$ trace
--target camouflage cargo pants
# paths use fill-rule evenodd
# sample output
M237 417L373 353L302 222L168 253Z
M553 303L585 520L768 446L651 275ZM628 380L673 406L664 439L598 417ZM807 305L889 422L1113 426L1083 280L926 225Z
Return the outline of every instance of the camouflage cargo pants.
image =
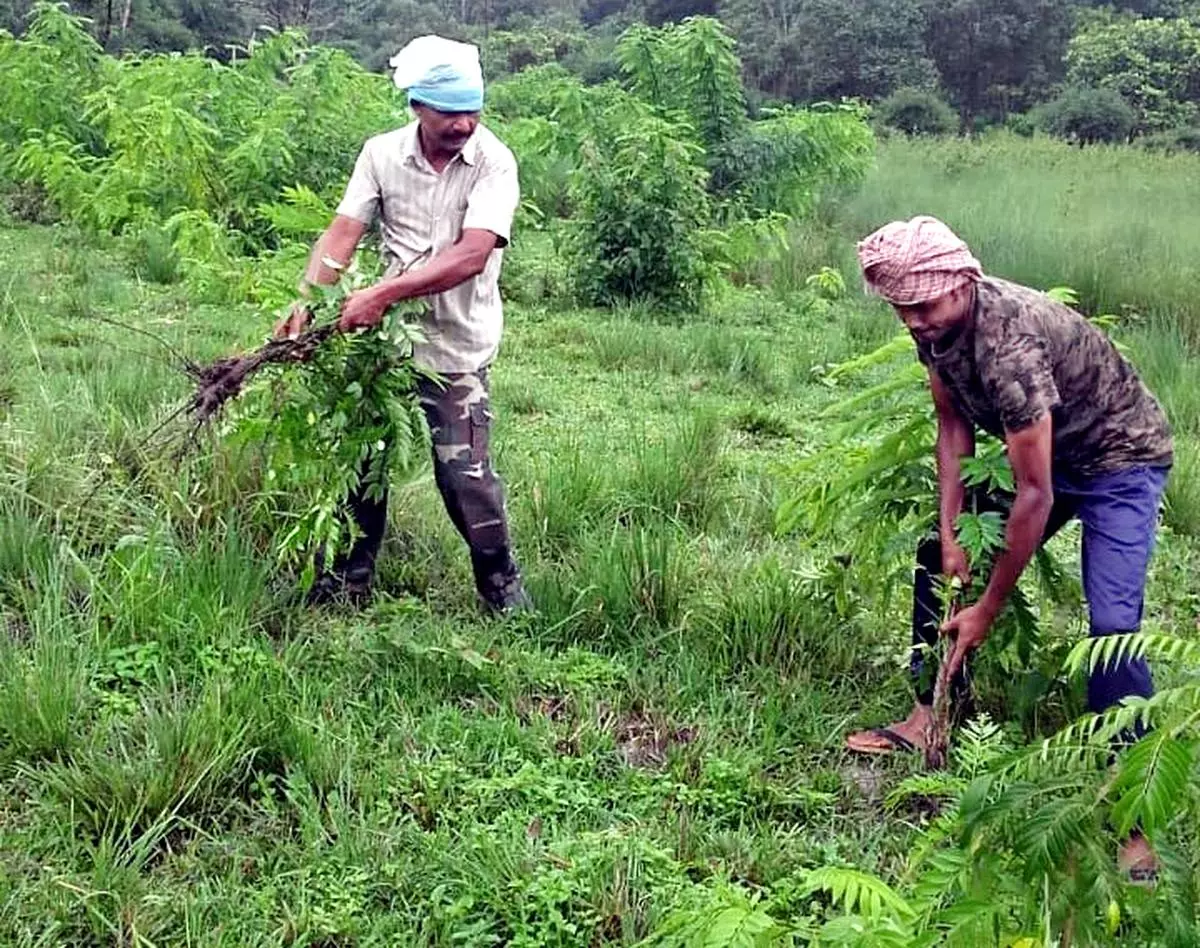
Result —
M435 481L452 522L469 547L476 584L486 599L505 595L510 586L520 583L519 571L511 556L503 484L491 466L489 445L491 416L486 369L476 373L444 374L442 383L423 379L417 393L431 433ZM387 494L371 499L362 487L349 497L349 505L362 534L346 559L337 565L341 571L372 570L386 528Z
M489 444L492 419L486 369L475 373L446 374L444 383L425 380L419 386L419 399L431 432L435 480L451 520L472 551L508 550L509 539L502 481L491 467Z

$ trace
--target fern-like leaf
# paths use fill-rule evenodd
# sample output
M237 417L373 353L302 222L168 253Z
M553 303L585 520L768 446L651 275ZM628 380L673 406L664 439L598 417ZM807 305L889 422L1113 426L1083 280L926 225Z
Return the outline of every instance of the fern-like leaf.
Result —
M1065 662L1065 668L1070 673L1092 672L1101 667L1109 668L1121 660L1137 658L1175 663L1192 666L1200 666L1200 641L1189 640L1170 634L1143 632L1132 632L1124 634L1091 637L1078 643L1069 654Z
M818 420L847 415L897 392L920 389L926 374L924 367L917 361L910 366L898 370L887 380L825 407L817 415Z
M858 870L841 867L827 866L810 871L805 878L805 887L808 892L822 891L828 893L835 904L848 914L859 914L876 921L891 918L901 921L909 921L917 915L911 905L882 880L875 876Z
M713 921L705 936L703 943L704 948L763 948L783 932L781 927L771 916L760 910L747 906L732 906L723 910Z
M1007 755L1011 750L999 725L993 721L987 713L981 713L969 721L960 731L955 751L955 759L959 769L971 779L984 773L998 761Z
M1018 850L1026 858L1025 873L1027 879L1033 879L1063 866L1074 851L1095 844L1104 834L1097 834L1094 802L1089 795L1081 794L1068 798L1051 798L1044 801L1024 822L1016 834L1015 842Z
M915 345L909 332L902 332L872 351L833 366L823 377L828 380L835 380L852 377L874 367L888 363L903 355L911 356L915 349Z
M922 937L916 935L910 928L893 920L879 920L856 915L848 915L831 920L822 927L815 941L820 948L916 948L935 943L928 936Z
M1120 767L1112 790L1119 796L1113 808L1113 816L1122 835L1127 834L1135 825L1151 836L1168 823L1175 814L1177 805L1187 792L1194 759L1195 744L1172 737L1169 731L1162 730L1146 736L1121 756Z
M971 863L967 851L960 848L943 848L934 852L923 861L921 873L913 888L912 903L922 917L928 917L943 905L951 902L963 887L963 880Z

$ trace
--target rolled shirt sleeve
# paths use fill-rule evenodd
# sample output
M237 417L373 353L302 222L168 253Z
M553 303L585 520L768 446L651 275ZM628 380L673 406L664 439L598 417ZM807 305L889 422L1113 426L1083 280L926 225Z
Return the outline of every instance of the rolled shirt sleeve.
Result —
M984 383L1007 431L1020 431L1040 420L1044 415L1060 405L1061 400L1047 351L1046 340L1036 334L1025 332L1008 335L994 350L990 359L980 360L980 372Z
M466 212L463 222L463 229L483 229L495 234L499 239L499 246L505 246L509 243L514 215L520 199L517 167L515 161L506 155L505 160L497 161L490 165L473 185L468 195Z
M342 199L336 210L337 215L349 217L368 225L373 224L379 212L382 193L369 142L360 152Z

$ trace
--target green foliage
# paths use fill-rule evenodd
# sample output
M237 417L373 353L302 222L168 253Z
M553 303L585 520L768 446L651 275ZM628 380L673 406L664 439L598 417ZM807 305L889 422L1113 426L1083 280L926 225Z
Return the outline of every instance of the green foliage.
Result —
M346 513L346 501L360 482L369 497L379 497L389 483L401 483L426 460L425 424L416 397L416 382L422 372L412 363L412 346L420 337L416 329L401 318L400 307L393 307L379 328L350 336L337 334L317 348L311 360L260 374L242 396L232 421L234 441L260 454L265 476L265 498L280 501L276 551L280 561L305 565L304 586L312 582L315 555L330 563L356 539L356 526ZM382 271L376 256L374 268L352 261L341 281L332 288L313 287L319 297L310 307L316 326L335 320L348 293L376 282Z
M726 0L719 5L720 16L733 27L742 49L750 84L776 100L807 102L836 101L844 97L880 98L903 86L934 88L938 77L924 38L930 11L918 0L804 0L767 5L747 3L742 0Z
M1001 120L1011 111L1022 111L1042 99L1062 75L1064 51L1071 34L1071 6L1056 0L953 0L931 11L926 28L927 52L937 65L943 87L958 110L963 128L969 128L977 118Z
M198 54L104 57L81 23L48 6L40 8L28 37L0 45L0 74L10 74L20 95L0 127L0 141L11 147L9 172L23 186L44 191L66 217L97 231L171 236L172 249L155 248L153 269L165 280L179 271L192 290L207 299L261 298L262 274L248 272L241 256L276 252L290 262L289 241L310 237L318 212L328 210L363 139L394 124L398 102L388 82L365 72L339 50L308 46L300 33L285 31L250 45L228 64ZM780 233L766 240L757 222L778 214L807 213L821 189L856 183L866 171L873 145L861 112L850 107L781 112L759 123L749 122L733 39L716 20L700 17L658 31L640 26L626 30L615 52L632 93L613 85L588 88L554 64L535 66L492 89L491 106L519 158L526 195L518 225L538 229L561 217L575 216L570 252L576 262L578 295L601 305L638 298L694 310L719 271L744 273ZM64 87L56 78L64 71L99 76L85 88ZM645 175L641 143L651 150L655 174ZM732 228L727 235L708 230L714 221ZM716 208L708 184L729 206Z
M504 121L500 129L516 152L536 221L572 214L568 244L578 296L601 305L637 299L657 301L673 307L697 307L708 273L701 251L701 233L713 211L704 184L703 151L682 116L660 112L645 101L610 84L591 90L555 65L527 71L494 89L492 104ZM646 167L647 148L656 158Z
M709 17L692 17L679 24L656 30L642 25L634 25L622 35L615 52L616 58L634 94L666 113L679 113L686 117L704 147L711 153L723 143L737 136L748 123L740 74L741 64L734 51L735 42L719 21Z
M94 152L101 147L99 136L83 114L79 104L111 70L112 64L87 32L84 21L69 14L63 5L42 2L35 5L35 16L26 35L20 41L0 31L0 141L3 145L3 154L0 158L0 175L11 176L22 140L36 135L78 143L84 151Z
M1003 127L1013 134L1025 138L1031 138L1037 132L1037 109L1022 113L1010 113L1006 118Z
M869 920L874 920L889 916L904 918L913 916L912 908L890 887L877 878L859 871L837 867L824 867L809 872L806 877L806 887L811 892L821 891L828 893L834 905L848 914L859 915Z
M552 24L539 24L523 30L497 30L489 32L483 39L481 46L481 58L484 75L493 81L506 75L519 73L532 66L558 62L580 51L587 41L581 29L564 30Z
M932 461L934 429L930 398L925 388L925 372L915 360L911 337L905 332L872 351L822 370L822 379L832 388L865 376L875 381L822 409L819 417L832 422L825 447L800 462L795 471L821 472L819 479L803 478L811 487L783 501L776 514L776 532L784 534L800 529L820 535L839 535L853 539L847 552L860 567L875 574L874 587L884 595L910 573L913 551L934 503L935 480Z
M825 407L818 417L832 422L824 440L809 456L789 467L790 475L809 485L782 500L775 512L776 534L800 533L833 539L850 565L850 577L884 608L911 579L916 546L936 528L937 492L933 451L936 427L925 369L914 359L912 338L906 331L873 351L821 370L824 383L835 388L866 376L872 383ZM961 593L961 603L976 601L986 587L990 565L1005 543L1005 514L977 507L982 492L1003 499L1015 486L1002 442L979 432L974 457L963 460L963 481L979 492L971 494L971 504L956 519L955 532L971 563L972 585ZM1028 592L1014 590L974 671L978 689L1013 696L1015 683L1033 667L1057 663L1057 656L1043 647L1042 626L1047 619L1036 610ZM1062 574L1055 557L1044 550L1035 563L1047 599L1062 601ZM1031 702L1028 696L1014 703L1018 714L1029 715Z
M1086 717L1029 751L1014 754L995 725L983 717L963 727L950 773L911 777L890 796L889 805L900 808L915 799L937 797L945 801L940 815L920 833L900 892L860 872L826 868L808 875L822 880L845 915L825 923L820 944L863 944L862 931L884 932L898 944L987 944L1060 943L1078 938L1085 943L1108 944L1121 928L1123 942L1184 944L1198 932L1194 904L1178 904L1194 889L1194 867L1178 865L1170 840L1187 833L1195 818L1196 687L1169 690L1144 705ZM1109 825L1123 837L1136 825L1154 840L1165 868L1157 900L1138 899L1124 887L1115 863ZM1139 635L1116 648L1102 638L1081 644L1067 664L1073 669L1099 664L1117 651L1191 663L1200 658L1193 645L1171 637ZM1103 763L1111 754L1111 742L1143 714L1154 719L1156 729L1119 755L1114 773L1106 773Z
M631 92L611 85L589 88L557 66L535 67L498 85L491 93L492 107L501 119L501 130L517 154L536 227L549 218L570 214L578 291L585 300L606 305L624 300L651 300L673 308L694 309L721 270L743 281L764 255L780 253L783 215L809 214L819 193L858 184L869 166L874 145L862 108L846 105L807 110L783 109L764 113L760 121L749 121L732 40L714 19L694 18L661 30L636 25L621 36L616 54Z
M1137 121L1134 111L1120 94L1109 88L1070 87L1059 96L1038 109L1040 123L1050 134L1082 144L1111 143L1127 141Z
M1086 158L1055 142L893 142L887 162L913 161L924 176L898 185L888 162L873 179L894 201L954 204L1008 268L1044 268L1043 286L1068 276L1087 305L1103 297L1177 424L1181 449L1146 634L1080 645L1072 670L1128 652L1150 656L1161 691L1150 701L1079 721L1033 748L1013 749L1018 733L980 717L957 732L949 770L878 788L889 772L844 760L839 738L852 715L878 721L908 696L901 658L905 602L885 596L907 583L932 496L930 404L906 337L876 349L889 317L847 288L851 248L830 238L796 273L797 305L728 289L701 326L649 320L643 308L615 314L511 307L512 346L495 386L515 536L543 614L497 628L467 614L471 585L460 543L430 483L400 484L378 602L361 616L300 614L282 602L272 579L283 537L294 551L347 539L349 525L318 520L354 463L390 464L399 482L413 471L404 457L379 458L371 438L392 423L398 443L422 459L404 350L375 333L340 340L311 367L290 366L250 390L229 422L248 438L176 460L143 445L144 432L185 394L179 374L101 316L144 327L196 359L222 355L261 338L263 314L218 299L248 295L270 306L289 298L307 241L323 224L361 135L395 121L393 93L339 56L282 42L225 65L179 56L181 84L152 56L129 68L161 79L167 103L102 59L94 113L69 109L29 147L30 192L52 186L70 218L126 235L92 247L69 226L0 231L13 276L0 287L0 806L0 919L3 944L418 944L905 945L1196 944L1195 545L1184 536L1194 397L1186 331L1188 231L1172 231L1195 173L1184 160L1096 148ZM537 266L576 209L584 143L615 151L625 123L674 139L693 126L615 86L593 89L548 66L514 78L499 128L518 144ZM688 132L677 169L697 179L709 212L693 248L703 267L749 283L782 265L780 208L805 208L852 174L804 159L794 206L787 186L742 179L725 191L698 132ZM1005 620L978 679L990 703L1031 657L1057 681L1056 649L1082 625L1074 611L1028 588L1028 609ZM849 154L870 158L858 113L827 108L782 113L798 132L771 131L766 169L825 132ZM1133 892L1113 869L1113 827L1150 827L1163 865L1157 893ZM978 559L997 547L996 518L968 511L959 527ZM994 444L965 467L971 480L1002 487L1012 478ZM1144 717L1156 730L1111 762L1109 740ZM187 206L135 159L137 150L186 181ZM730 153L782 116L768 110L721 147ZM427 5L386 5L406 26L431 21ZM1142 301L1174 316L1169 326L1119 308ZM853 56L873 82L897 64ZM346 286L318 300L318 319L331 319ZM233 103L258 118L229 123L213 115ZM143 280L182 278L168 288L119 273L128 255ZM781 522L801 535L774 537L770 518L782 498ZM360 412L355 385L391 414ZM501 12L469 3L459 11L473 21ZM101 170L141 190L102 189ZM382 381L373 374L399 351L399 371ZM321 76L365 86L344 97ZM1017 635L1031 617L1048 641ZM308 95L278 106L308 74ZM1040 701L1037 730L1059 712Z
M811 215L820 194L850 190L864 179L874 159L874 139L866 120L866 110L856 105L845 103L804 109L763 110L761 119L727 142L712 156L712 189L753 215L784 213L796 218Z
M297 207L297 184L328 199L336 193L364 137L393 125L396 102L381 78L369 75L338 50L309 47L297 33L284 33L251 44L245 56L228 65L196 53L181 55L148 54L117 59L102 56L81 21L68 17L56 6L40 5L27 37L0 43L0 74L9 76L4 89L19 94L22 105L5 108L0 138L11 163L0 170L27 184L43 188L65 216L97 230L117 233L164 226L173 235L176 253L195 284L226 285L227 295L235 295L240 278L234 256L277 247L288 226L262 210L284 200ZM85 77L78 86L60 81L63 75ZM211 272L220 257L220 272Z
M1154 134L1143 136L1138 142L1143 148L1168 153L1190 152L1200 154L1200 126L1194 125L1189 125Z
M1200 536L1200 466L1200 445L1194 440L1181 438L1177 443L1175 461L1168 484L1166 496L1165 522L1175 531L1186 536Z
M707 176L700 162L702 148L682 134L678 125L644 110L641 115L631 112L625 115L624 128L609 143L587 142L581 157L581 174L573 181L573 202L580 212L573 231L579 289L583 299L603 306L634 299L683 310L699 308L706 275L697 240L701 228L707 225L711 211L705 185Z
M678 74L679 83L653 81L667 98L682 99L684 88L739 77L739 68L730 69L729 42L737 40L743 61L747 100L753 103L812 103L854 98L877 102L902 89L945 90L959 110L963 127L996 124L1014 110L1026 110L1053 95L1064 72L1063 55L1071 35L1149 22L1186 23L1191 7L1177 0L1127 3L1096 11L1092 2L1052 3L1047 0L1006 0L1002 3L960 2L937 8L921 0L792 0L766 5L740 0L657 0L644 8L621 0L597 0L565 6L544 0L507 0L498 4L473 0L442 6L427 0L247 0L234 8L209 0L142 0L137 5L80 0L72 5L97 45L109 52L205 50L219 60L240 59L251 37L302 31L314 40L344 50L369 69L383 71L396 50L414 36L433 32L479 43L486 78L492 83L532 67L558 62L591 85L614 79L661 41L647 26L640 53L617 41L620 32L639 20L671 32L691 32L696 69ZM1156 58L1178 67L1176 50L1148 33L1131 48L1135 55L1111 59L1112 72L1144 72ZM0 6L0 25L21 33L30 0L9 0ZM1166 83L1144 82L1147 91L1168 89Z
M957 129L957 118L950 106L933 92L921 89L903 88L897 90L879 103L874 111L882 125L910 134L935 135L950 134Z
M1200 308L1191 287L1200 276L1200 247L1190 216L1184 213L1200 166L1192 154L1164 155L1137 149L1109 147L1082 149L1044 136L1031 140L997 132L975 140L896 137L881 145L875 171L858 194L844 202L846 227L854 234L866 234L883 222L926 212L945 220L966 240L989 272L1035 288L1067 283L1076 289L1083 312L1133 314L1192 347L1200 340ZM1153 391L1167 394L1158 372L1147 380Z
M749 896L734 886L723 886L714 893L711 900L699 906L678 911L647 939L639 944L643 948L716 948L721 945L730 948L780 948L795 944L792 933L759 905L760 897Z
M1196 115L1196 100L1200 87L1200 27L1188 19L1143 19L1116 18L1091 25L1073 37L1066 54L1069 80L1076 85L1109 89L1119 94L1136 113L1134 131L1138 134L1161 131L1189 123Z

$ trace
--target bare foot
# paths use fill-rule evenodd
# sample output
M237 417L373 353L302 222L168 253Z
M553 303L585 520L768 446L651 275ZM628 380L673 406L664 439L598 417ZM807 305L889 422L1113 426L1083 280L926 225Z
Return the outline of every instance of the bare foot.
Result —
M1117 861L1119 870L1128 876L1133 883L1153 883L1157 877L1158 865L1157 857L1148 841L1142 834L1135 832L1119 848Z
M846 742L847 748L858 753L877 754L886 754L901 750L911 750L924 751L927 733L932 721L932 706L917 703L907 719L881 728L864 730L848 735ZM891 738L884 732L888 732L899 740Z

